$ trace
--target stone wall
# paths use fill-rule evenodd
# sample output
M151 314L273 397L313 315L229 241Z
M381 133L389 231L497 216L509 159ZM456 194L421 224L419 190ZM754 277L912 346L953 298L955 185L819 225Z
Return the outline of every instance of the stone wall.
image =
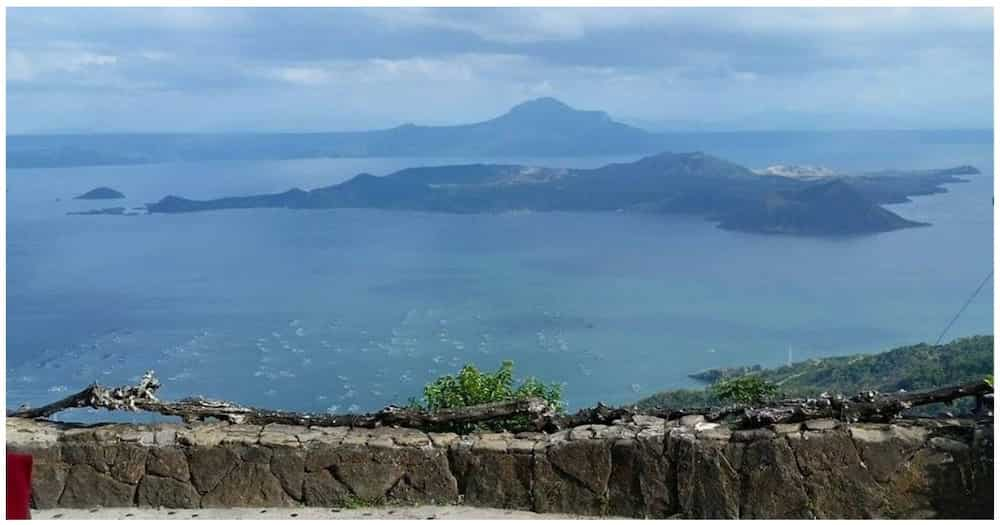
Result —
M432 434L406 429L311 428L270 425L264 427L207 423L194 425L103 425L82 427L8 418L6 449L34 454L34 507L155 506L182 508L242 506L348 506L390 503L449 503L551 512L639 517L754 518L993 517L993 428L958 420L901 421L895 424L841 424L828 420L739 432L689 416L676 422L641 416L628 424L584 426L554 434Z

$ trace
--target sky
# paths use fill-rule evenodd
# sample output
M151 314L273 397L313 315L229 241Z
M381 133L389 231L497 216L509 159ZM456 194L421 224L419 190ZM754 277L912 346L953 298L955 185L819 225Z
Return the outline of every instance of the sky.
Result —
M580 109L604 110L617 119L651 129L814 129L991 128L993 120L993 17L990 8L770 9L766 8L548 9L493 9L7 8L6 69L8 133L162 131L326 131L383 128L407 123L454 124L489 119L528 99L550 95Z

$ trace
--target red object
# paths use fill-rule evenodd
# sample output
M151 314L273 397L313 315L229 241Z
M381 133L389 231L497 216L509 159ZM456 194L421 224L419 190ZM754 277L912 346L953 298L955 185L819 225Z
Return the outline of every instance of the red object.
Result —
M6 458L7 467L6 476L6 519L30 519L31 478L32 466L32 456L24 454L17 454L7 453Z

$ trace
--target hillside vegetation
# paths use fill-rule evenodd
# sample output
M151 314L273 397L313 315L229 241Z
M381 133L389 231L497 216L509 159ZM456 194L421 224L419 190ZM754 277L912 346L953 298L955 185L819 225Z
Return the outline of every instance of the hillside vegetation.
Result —
M993 336L974 336L959 339L940 345L921 344L897 348L883 353L855 355L811 360L777 368L753 370L747 368L728 376L757 375L777 386L781 397L817 396L822 393L852 395L861 391L874 390L885 392L924 390L953 384L979 381L993 373ZM693 389L664 391L641 400L636 404L641 408L679 408L718 405L719 401L709 388L698 390Z

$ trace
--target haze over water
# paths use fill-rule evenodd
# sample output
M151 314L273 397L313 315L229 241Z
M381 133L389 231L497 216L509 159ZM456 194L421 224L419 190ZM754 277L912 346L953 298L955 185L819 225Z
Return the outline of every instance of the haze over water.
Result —
M91 382L122 385L153 367L163 382L164 398L203 395L255 405L307 410L370 411L417 396L425 383L470 362L490 369L511 358L517 373L563 383L570 407L631 401L666 388L698 386L685 375L706 367L784 363L791 347L795 361L822 356L879 351L906 344L932 342L992 266L992 149L990 143L924 144L849 132L821 145L791 147L782 135L749 134L696 145L707 152L756 168L775 163L812 164L853 171L893 168L938 168L970 163L985 172L966 183L947 185L948 192L888 207L906 218L934 223L932 227L845 238L766 236L724 231L697 217L593 213L547 213L458 215L369 210L237 210L176 215L68 216L64 213L106 205L70 199L97 186L110 186L127 194L126 206L138 206L170 194L204 198L330 185L365 171L381 176L403 167L485 161L588 168L636 157L553 159L332 159L8 170L8 273L7 318L8 408L54 400ZM945 337L992 333L992 287L988 285Z

